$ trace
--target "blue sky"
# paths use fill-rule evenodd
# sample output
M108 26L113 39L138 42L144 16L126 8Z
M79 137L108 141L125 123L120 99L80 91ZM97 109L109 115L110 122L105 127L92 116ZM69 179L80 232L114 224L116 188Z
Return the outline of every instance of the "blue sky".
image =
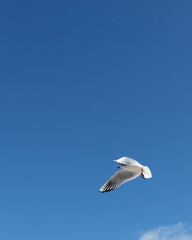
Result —
M192 118L192 31L191 1L23 1L8 1L1 2L0 12L1 40L0 69L0 158L1 162L0 173L1 190L0 205L0 238L5 240L80 239L138 239L140 233L164 226L180 226L179 223L191 224L192 200L191 188L192 176L192 130L191 126ZM115 171L117 166L112 160L123 156L129 156L150 167L153 176L151 180L136 179L107 194L101 194L97 191Z

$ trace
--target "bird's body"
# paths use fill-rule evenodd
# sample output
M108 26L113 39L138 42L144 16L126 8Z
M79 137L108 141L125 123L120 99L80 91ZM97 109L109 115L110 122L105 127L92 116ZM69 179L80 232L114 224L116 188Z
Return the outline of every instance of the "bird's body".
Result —
M121 168L124 169L117 172L101 187L99 191L103 193L106 192L111 191L117 188L124 183L134 179L138 177L140 175L144 178L151 178L152 176L150 169L146 166L144 166L139 163L135 160L131 158L126 157L122 157L121 159L115 160L113 160L121 165L117 168Z

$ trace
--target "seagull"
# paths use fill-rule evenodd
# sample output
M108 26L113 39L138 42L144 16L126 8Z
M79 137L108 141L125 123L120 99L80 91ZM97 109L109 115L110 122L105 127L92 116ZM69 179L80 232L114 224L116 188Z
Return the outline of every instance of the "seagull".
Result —
M137 178L140 174L143 179L150 178L152 177L152 174L149 168L146 166L141 165L140 163L133 159L128 157L121 157L119 160L113 160L121 165L116 168L121 168L124 170L120 170L115 173L100 189L99 191L102 193L111 191L121 186L122 184L127 182L136 178Z

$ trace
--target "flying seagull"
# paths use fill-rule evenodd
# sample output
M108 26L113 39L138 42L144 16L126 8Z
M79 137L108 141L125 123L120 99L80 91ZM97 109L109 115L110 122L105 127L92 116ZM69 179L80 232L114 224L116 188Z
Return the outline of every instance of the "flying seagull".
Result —
M135 160L131 158L127 157L122 157L121 159L115 160L113 160L121 165L117 167L120 168L124 169L119 171L118 171L101 187L99 191L102 193L111 191L117 188L122 185L122 184L127 182L136 178L140 175L144 179L153 177L152 176L150 169L146 166L144 166L139 163Z

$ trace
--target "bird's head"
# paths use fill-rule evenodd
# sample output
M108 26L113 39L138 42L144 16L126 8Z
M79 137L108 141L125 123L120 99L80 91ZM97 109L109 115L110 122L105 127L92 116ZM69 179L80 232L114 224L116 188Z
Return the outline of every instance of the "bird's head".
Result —
M150 169L146 166L145 165L141 171L141 175L144 179L147 178L151 178L152 176L152 174L150 170Z

